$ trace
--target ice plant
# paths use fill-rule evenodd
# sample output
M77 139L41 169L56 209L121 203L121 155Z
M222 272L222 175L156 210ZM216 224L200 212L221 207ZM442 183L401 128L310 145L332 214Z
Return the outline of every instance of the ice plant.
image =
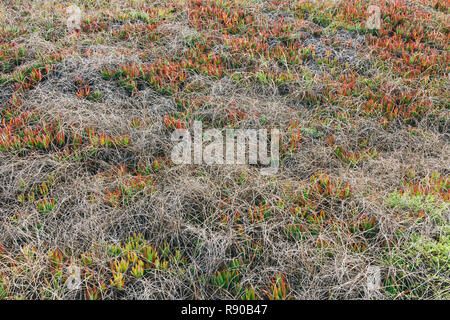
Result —
M113 277L110 281L111 285L114 287L115 287L120 290L124 290L125 284L124 276L122 273L113 271Z
M270 291L264 291L264 292L270 300L284 300L288 299L289 286L286 282L285 276L280 274L273 278L273 276L271 280Z
M241 298L243 300L258 300L258 298L255 291L252 287L248 288L246 287L244 290L244 292Z
M239 281L240 278L239 273L240 262L237 260L230 262L230 267L222 271L218 271L215 277L212 278L212 283L216 286L223 289L228 290L232 289L233 286L236 286Z
M259 206L254 206L253 210L249 210L248 214L251 222L254 223L262 222L270 216L270 211L268 206L263 206L262 202Z

